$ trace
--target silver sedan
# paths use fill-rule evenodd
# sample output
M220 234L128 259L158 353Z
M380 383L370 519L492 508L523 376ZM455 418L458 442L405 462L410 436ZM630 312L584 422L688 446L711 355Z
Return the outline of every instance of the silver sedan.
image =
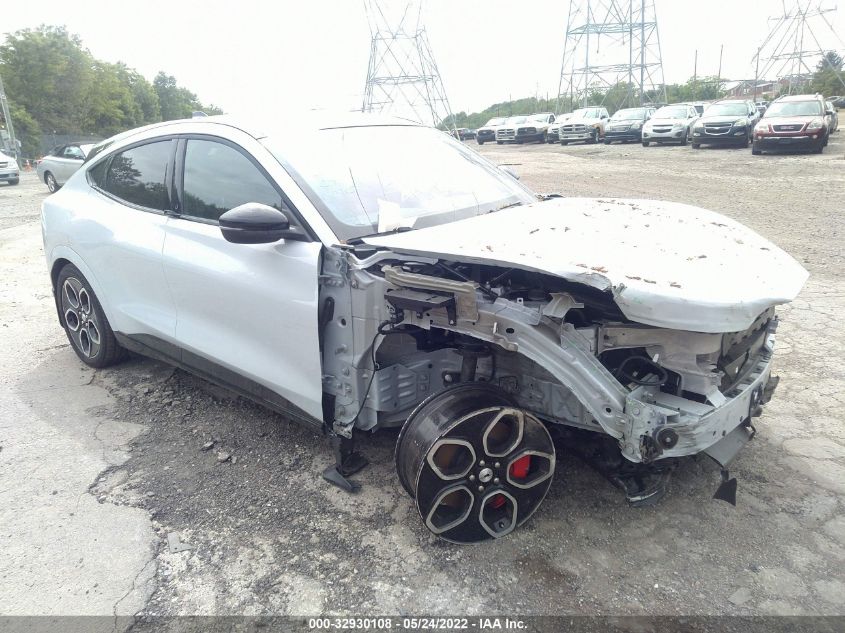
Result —
M36 169L39 179L45 183L51 193L57 191L83 163L94 144L69 144L54 148L50 153L38 162Z

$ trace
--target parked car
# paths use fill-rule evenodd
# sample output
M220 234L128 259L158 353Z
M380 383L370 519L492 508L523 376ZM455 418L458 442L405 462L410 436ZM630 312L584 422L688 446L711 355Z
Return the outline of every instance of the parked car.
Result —
M556 117L555 122L550 125L547 131L547 143L559 143L560 140L559 133L560 126L564 124L572 115L572 113L557 114Z
M605 144L610 144L614 141L629 142L640 142L642 139L642 129L645 122L649 120L655 111L654 108L644 107L639 108L630 108L619 110L613 114L610 118L605 127Z
M0 150L0 182L5 182L11 185L15 185L19 184L19 167L16 158Z
M689 102L688 105L692 105L695 109L698 115L701 116L707 108L712 102L706 101L697 101L693 102Z
M753 129L760 117L754 102L746 100L722 100L713 103L705 111L703 116L696 121L693 127L692 148L697 149L702 145L740 145L748 148L753 136Z
M587 143L596 143L604 139L606 123L610 115L605 107L590 107L574 110L557 132L562 146L572 142L583 141Z
M459 543L503 537L528 520L544 500L555 472L556 452L549 430L566 428L582 447L602 440L607 474L623 485L632 504L659 498L676 458L708 454L724 470L753 433L752 423L778 384L771 371L777 306L795 298L808 275L794 259L755 232L720 214L678 203L539 196L455 139L432 128L360 113L337 120L297 118L295 126L271 120L268 127L216 117L159 123L111 140L42 205L42 235L59 321L80 361L97 369L118 363L129 350L176 365L221 384L313 429L315 442L326 431L335 449L336 462L323 477L348 492L356 489L349 477L367 462L353 450L353 434L401 426L394 455L399 480L417 505L422 522L436 536ZM737 482L727 477L717 493L730 501Z
M841 96L832 96L828 98L833 104L835 108L845 108L845 97Z
M496 140L495 137L496 130L505 122L506 117L496 117L491 119L482 127L476 130L476 140L479 145L482 145L486 142L491 142Z
M37 162L36 171L39 179L43 181L51 193L56 192L85 161L87 154L94 144L68 144L57 147Z
M529 116L525 125L517 127L517 142L527 142L533 140L542 143L547 142L549 128L555 121L555 115L552 113L538 113Z
M838 129L838 113L837 108L833 105L832 101L826 101L826 120L828 125L829 133L835 133Z
M647 148L651 142L661 143L676 142L682 145L686 145L688 140L692 135L692 126L698 118L698 113L693 105L686 104L674 104L660 107L643 126L642 135L642 145Z
M496 140L499 145L508 142L520 144L532 141L545 143L549 125L554 122L555 115L551 113L542 113L538 114L514 116L507 118L505 122L496 129Z
M764 151L779 150L809 150L815 153L821 153L828 142L829 132L825 99L817 95L792 95L779 98L771 103L765 114L755 127L752 154L759 155Z
M462 141L476 138L476 131L468 128L458 128L452 132L452 135Z

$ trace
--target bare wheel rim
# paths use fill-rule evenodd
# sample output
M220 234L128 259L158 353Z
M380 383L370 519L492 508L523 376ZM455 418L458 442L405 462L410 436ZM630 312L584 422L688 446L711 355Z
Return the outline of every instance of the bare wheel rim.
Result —
M49 172L46 177L48 189L49 191L54 192L57 188L57 183L54 176Z
M96 313L93 306L93 299L90 293L76 277L69 277L63 282L60 295L62 312L70 339L75 348L84 356L88 358L95 358L99 352L101 345L101 327Z
M412 460L414 464L413 491L421 517L428 529L441 538L458 543L471 543L505 536L529 519L543 501L550 487L555 467L555 450L547 429L535 416L510 404L476 407L449 420L450 409L460 411L462 404L448 405L420 407L409 420L411 437L397 448L397 458ZM416 460L411 453L419 449L421 459Z

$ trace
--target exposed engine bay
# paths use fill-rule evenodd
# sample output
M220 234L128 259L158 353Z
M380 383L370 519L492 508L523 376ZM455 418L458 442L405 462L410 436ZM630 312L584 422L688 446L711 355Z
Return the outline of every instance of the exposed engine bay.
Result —
M336 426L343 431L401 425L413 408L430 394L456 383L477 382L495 385L543 421L607 433L618 440L625 458L637 462L698 453L720 440L749 417L750 400L765 401L776 319L773 307L765 311L743 333L699 333L659 328L628 321L615 304L611 293L560 278L514 268L422 259L404 261L363 249L368 258L338 251L334 260L338 275L324 276L326 296L347 291L352 301L336 301L353 306L353 314L326 319L324 361L326 367L338 366L324 381L325 390L334 396ZM332 286L329 281L349 276L350 284ZM378 369L372 376L372 357Z

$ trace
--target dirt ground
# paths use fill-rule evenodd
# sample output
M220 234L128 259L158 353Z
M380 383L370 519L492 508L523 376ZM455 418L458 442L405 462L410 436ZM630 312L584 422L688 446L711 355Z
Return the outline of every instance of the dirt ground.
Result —
M845 368L843 211L845 207L845 135L837 133L823 155L752 156L750 150L602 145L472 146L497 163L510 165L534 190L577 196L669 199L717 210L751 227L793 254L812 274L798 301L782 308L775 368L783 380L757 425L758 433L731 470L739 481L737 508L710 499L720 479L716 465L706 460L688 461L674 475L667 497L656 508L632 509L618 490L576 457L562 453L548 498L531 520L507 538L474 546L455 546L430 537L396 478L392 461L395 433L377 433L359 447L372 464L355 478L363 485L359 495L349 496L323 483L319 472L332 461L329 447L319 435L179 371L139 357L105 371L83 370L57 325L39 241L38 210L47 190L28 173L19 187L0 187L0 269L8 281L2 291L3 412L14 412L15 424L0 422L0 541L7 552L0 562L0 582L15 591L0 591L0 613L77 613L151 616L185 614L632 614L845 614ZM86 534L102 543L90 556L120 564L78 572L79 524L87 521ZM78 472L84 484L44 479L31 490L18 481L58 460L57 472ZM43 539L17 516L37 497L40 525L48 526L56 538ZM68 454L45 449L65 440L73 442ZM189 545L184 551L172 551L167 538ZM134 630L154 630L141 619Z

